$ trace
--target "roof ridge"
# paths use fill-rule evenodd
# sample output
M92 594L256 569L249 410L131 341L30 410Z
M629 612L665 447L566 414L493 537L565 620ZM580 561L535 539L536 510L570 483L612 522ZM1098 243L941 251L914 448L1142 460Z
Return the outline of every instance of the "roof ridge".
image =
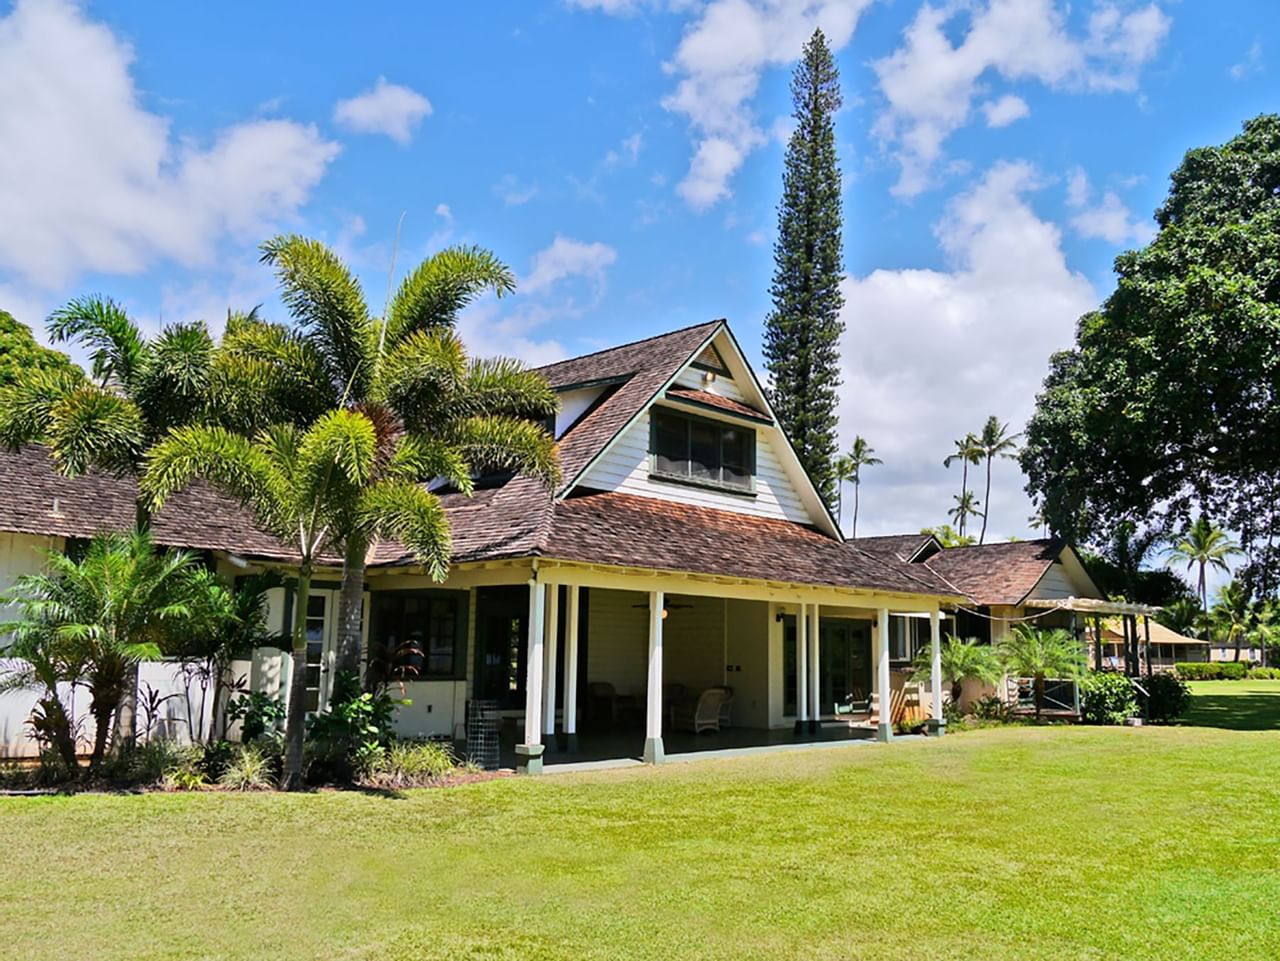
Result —
M582 354L569 357L533 368L536 372L567 363L580 361L603 354L609 353L674 336L697 328L726 323L726 318L719 318L713 320L692 324L662 333Z

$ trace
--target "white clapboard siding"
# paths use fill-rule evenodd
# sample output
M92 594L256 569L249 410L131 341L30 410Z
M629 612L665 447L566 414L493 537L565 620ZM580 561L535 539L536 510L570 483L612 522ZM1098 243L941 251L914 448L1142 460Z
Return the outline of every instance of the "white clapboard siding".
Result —
M724 684L725 600L718 598L688 597L667 595L668 616L664 623L664 682L682 684L690 695L697 695L707 688Z
M753 400L747 398L738 386L737 381L718 374L713 380L705 381L703 371L689 366L675 380L676 385L687 388L701 390L754 406Z
M647 681L648 643L648 593L591 589L588 596L587 645L587 682L607 682L613 684L618 694L644 697Z
M1081 593L1073 584L1062 562L1054 562L1040 579L1031 593L1031 596L1040 599L1060 599L1070 597Z
M812 521L775 454L773 444L783 442L773 427L756 428L756 496L752 497L651 479L649 475L650 422L647 411L586 475L580 486L598 490L615 491L693 505L808 524Z

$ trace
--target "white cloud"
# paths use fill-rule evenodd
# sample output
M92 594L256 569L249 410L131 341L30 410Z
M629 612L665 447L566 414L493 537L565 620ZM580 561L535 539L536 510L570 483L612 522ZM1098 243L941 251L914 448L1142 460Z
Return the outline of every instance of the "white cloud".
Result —
M767 134L757 123L751 107L763 70L794 62L815 27L822 28L833 51L843 48L853 35L859 16L872 0L711 0L685 31L671 62L664 67L680 78L673 93L663 99L664 108L686 116L697 142L689 171L676 190L695 210L704 210L731 195L730 181L749 153L767 141Z
M1260 40L1255 40L1241 61L1234 64L1228 69L1228 73L1233 79L1240 80L1253 74L1261 72L1264 68L1262 44Z
M590 11L598 11L610 15L624 16L632 14L638 11L642 5L638 0L564 0L568 6Z
M995 128L1002 128L1028 116L1030 112L1029 107L1023 98L1009 94L1001 97L997 100L985 102L981 107L986 117L988 127Z
M224 129L207 145L172 137L168 120L143 108L130 73L133 51L106 27L87 18L79 7L59 0L22 0L0 23L0 273L47 290L61 287L82 271L135 273L164 258L190 266L211 263L222 239L257 240L279 221L295 217L339 150L324 140L313 126L275 119L256 119Z
M1098 296L1087 279L1067 267L1059 228L1035 215L1026 197L1041 186L1034 167L1024 162L1003 162L993 166L977 184L952 200L934 230L949 268L882 270L844 280L843 386L841 400L842 447L857 433L865 436L885 462L864 479L859 534L911 531L942 522L959 485L959 474L941 467L953 439L979 427L991 413L1021 430L1046 371L1050 352L1071 345L1076 318L1096 305ZM1027 535L1025 520L1030 512L1016 465L1006 461L995 466L991 520L994 536Z
M636 163L643 146L643 136L641 132L635 132L623 140L617 149L608 151L604 159L605 167L612 168L622 165L632 165Z
M1117 246L1129 242L1145 243L1155 235L1154 227L1133 217L1128 207L1114 191L1106 190L1098 203L1092 203L1093 191L1086 173L1077 165L1068 176L1067 195L1067 204L1076 211L1072 216L1070 222L1073 228L1082 236L1089 239L1103 239Z
M1067 5L1056 0L988 0L984 5L950 4L941 7L925 3L904 33L904 42L894 53L873 63L886 104L875 124L875 133L902 168L894 193L913 197L929 187L946 138L969 122L985 75L991 72L1010 82L1035 80L1051 88L1087 91L1135 90L1139 71L1155 55L1169 28L1170 20L1155 2L1127 13L1107 2L1092 12L1084 35L1072 35L1066 23ZM967 29L956 45L950 38L962 13L968 15ZM993 111L1007 123L1018 118L1012 100L1003 111ZM991 112L987 112L988 123L997 127Z
M519 289L528 294L544 291L566 278L583 277L590 279L598 289L604 286L606 269L616 261L617 255L615 248L601 242L585 243L557 234L551 245L535 254L529 274L520 281Z
M492 189L494 194L498 197L508 206L519 206L531 201L540 191L536 184L523 184L512 174L508 174L495 183Z
M414 129L426 117L431 115L433 107L426 97L408 87L388 82L385 77L379 77L373 88L354 97L338 101L334 108L333 119L341 127L359 133L384 134L403 146L411 141Z

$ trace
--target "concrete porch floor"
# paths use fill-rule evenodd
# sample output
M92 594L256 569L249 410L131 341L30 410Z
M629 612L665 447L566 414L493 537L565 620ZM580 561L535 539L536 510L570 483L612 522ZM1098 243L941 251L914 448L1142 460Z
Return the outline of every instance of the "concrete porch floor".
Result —
M665 763L740 756L776 751L840 746L858 743L875 743L875 728L831 725L813 732L797 733L790 729L776 730L744 728L729 728L722 731L697 734L677 732L664 735ZM564 745L564 734L545 738L544 772L549 773L603 769L640 765L644 742L643 730L635 729L578 733L576 750L570 751ZM514 768L516 764L515 746L519 735L509 728L501 740L500 764L504 768Z

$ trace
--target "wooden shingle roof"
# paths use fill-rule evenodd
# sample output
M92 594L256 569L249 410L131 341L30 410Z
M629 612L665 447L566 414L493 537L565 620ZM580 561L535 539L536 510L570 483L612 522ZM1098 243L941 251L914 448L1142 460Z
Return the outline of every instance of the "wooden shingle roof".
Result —
M924 563L981 605L1017 605L1023 601L1060 555L1065 545L1058 539L1038 539L943 549Z

